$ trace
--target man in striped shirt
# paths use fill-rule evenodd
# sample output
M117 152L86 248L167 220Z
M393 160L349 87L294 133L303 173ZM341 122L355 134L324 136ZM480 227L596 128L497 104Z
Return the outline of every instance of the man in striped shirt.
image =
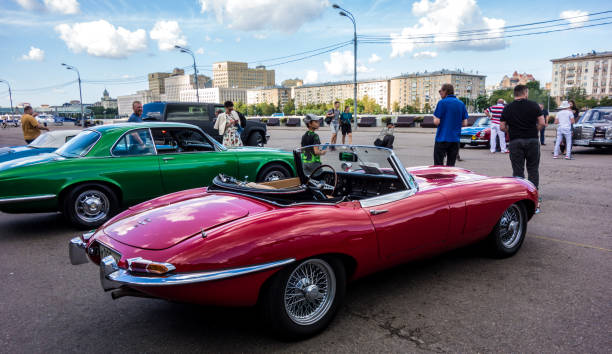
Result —
M502 99L498 99L497 104L490 107L485 110L485 114L489 117L491 121L490 148L491 153L495 153L497 148L496 138L499 137L500 145L502 153L508 153L506 145L505 133L500 129L500 120L503 111L505 107L505 101Z

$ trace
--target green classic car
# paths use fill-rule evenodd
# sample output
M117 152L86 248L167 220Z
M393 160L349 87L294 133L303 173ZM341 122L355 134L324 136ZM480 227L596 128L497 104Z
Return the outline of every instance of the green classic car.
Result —
M168 193L208 185L218 173L239 176L251 181L268 181L287 178L296 175L292 153L268 148L245 148L227 149L192 124L147 122L142 123L128 123L93 127L85 130L54 152L0 163L0 211L8 213L61 212L73 223L80 227L87 228L97 227L122 208Z

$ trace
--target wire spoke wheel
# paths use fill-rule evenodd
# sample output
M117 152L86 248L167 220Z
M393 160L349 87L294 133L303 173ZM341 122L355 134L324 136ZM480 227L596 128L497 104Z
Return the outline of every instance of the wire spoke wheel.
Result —
M523 231L523 222L524 224L523 215L519 208L516 204L514 204L505 210L500 220L500 230L499 228L501 242L503 246L507 248L511 248L515 246L521 240Z
M306 326L317 322L328 312L334 300L336 292L336 278L332 267L326 262L320 259L310 259L299 265L290 275L287 281L284 292L284 304L285 310L290 319L296 324Z

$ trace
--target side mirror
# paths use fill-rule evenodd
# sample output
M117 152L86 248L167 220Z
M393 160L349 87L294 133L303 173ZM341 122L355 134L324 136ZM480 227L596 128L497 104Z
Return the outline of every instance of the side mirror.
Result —
M357 154L352 152L340 152L339 155L339 159L340 161L349 162L357 162L358 160Z

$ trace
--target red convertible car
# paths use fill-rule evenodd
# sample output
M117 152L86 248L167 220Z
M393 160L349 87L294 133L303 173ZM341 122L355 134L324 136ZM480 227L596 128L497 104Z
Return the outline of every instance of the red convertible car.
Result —
M313 335L326 327L340 308L347 282L408 261L429 256L483 240L495 257L506 257L515 254L525 239L527 222L534 214L538 196L536 188L527 180L510 177L487 177L464 169L451 167L419 167L406 169L390 149L375 147L338 145L330 147L324 145L299 149L294 152L298 174L296 178L260 183L242 181L220 174L208 188L191 189L163 196L129 208L94 231L72 239L68 247L72 264L92 262L99 266L101 286L115 298L130 296L147 297L211 305L243 306L260 305L270 327L285 338L297 339ZM308 162L314 148L326 152L319 162Z

